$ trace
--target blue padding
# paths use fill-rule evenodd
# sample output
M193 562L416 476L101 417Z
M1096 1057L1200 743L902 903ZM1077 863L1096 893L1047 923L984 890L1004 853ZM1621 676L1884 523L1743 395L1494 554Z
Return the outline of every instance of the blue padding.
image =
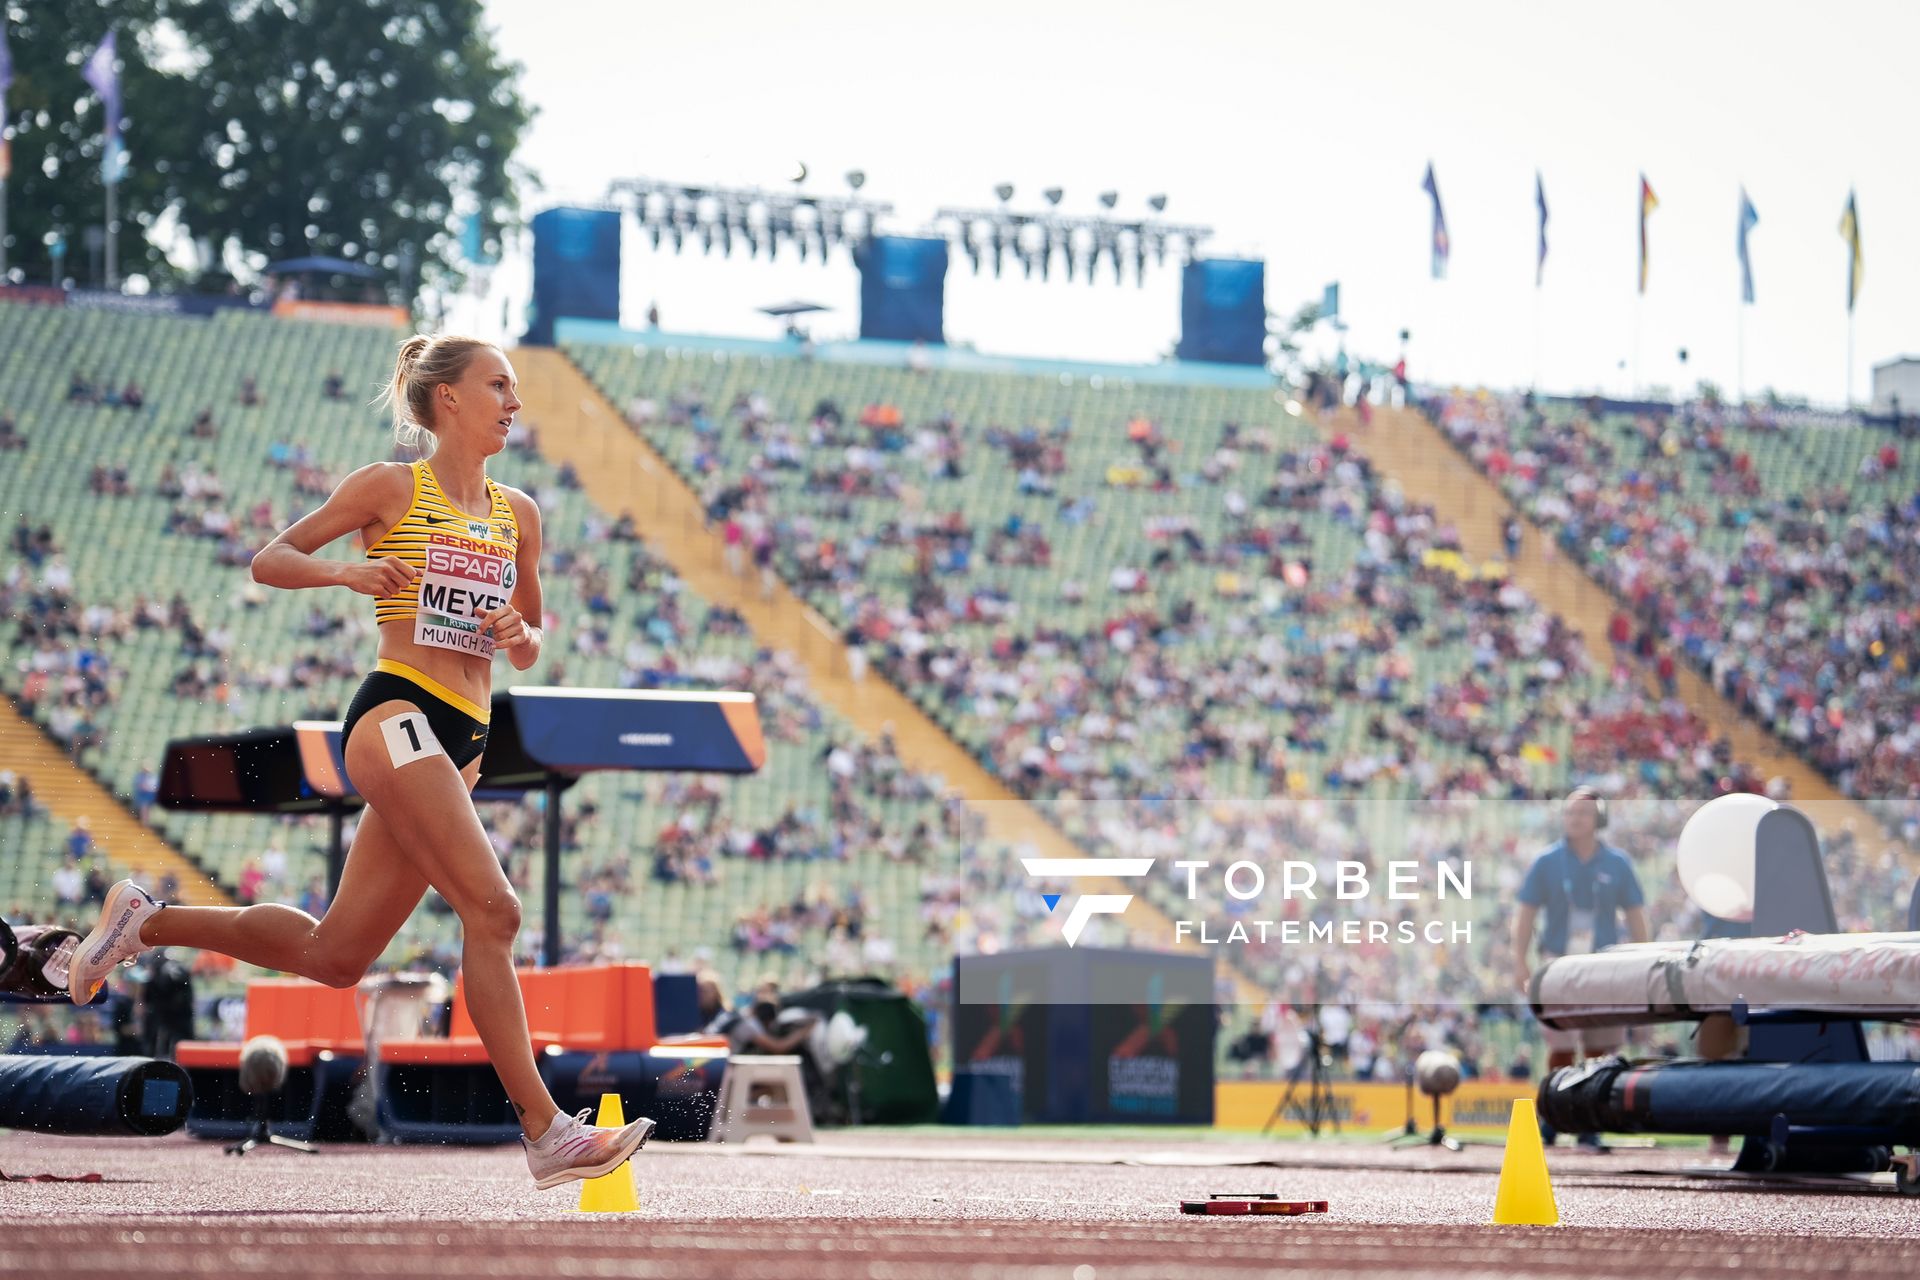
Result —
M322 1119L330 1110L344 1117L363 1063L361 1057L318 1055L310 1066L290 1066L284 1086L268 1099L267 1116L270 1133L308 1142L322 1136ZM196 1067L187 1069L194 1086L193 1106L185 1126L192 1137L210 1140L232 1140L246 1137L252 1130L255 1098L240 1091L238 1067Z
M1020 1123L1021 1101L1010 1078L1003 1074L962 1069L954 1071L950 1093L941 1116L942 1123L951 1125L1016 1126Z
M0 1127L74 1136L121 1135L160 1136L179 1129L190 1109L193 1093L186 1072L173 1062L145 1058L0 1055Z
M539 1072L563 1113L597 1106L603 1093L619 1093L628 1120L644 1115L656 1120L662 1140L699 1140L705 1137L726 1064L726 1058L686 1060L630 1051L541 1053L537 1060ZM459 1064L382 1064L379 1126L384 1139L397 1142L467 1145L501 1144L516 1141L522 1132L491 1063Z
M1795 1127L1845 1127L1879 1132L1885 1141L1920 1141L1920 1070L1910 1063L1878 1062L1795 1065L1766 1063L1671 1063L1636 1072L1634 1104L1628 1109L1645 1131L1680 1133L1767 1133L1775 1115L1785 1115Z
M693 974L656 974L653 979L656 1033L661 1037L696 1033L702 1030L696 979Z
M649 691L575 690L517 687L510 690L521 744L532 760L552 770L575 771L610 769L747 773L758 768L721 708L721 699L739 699L750 695Z
M557 1104L567 1113L598 1105L603 1092L620 1093L628 1121L642 1114L657 1121L656 1139L667 1141L700 1141L706 1139L726 1067L726 1058L691 1060L659 1057L639 1052L589 1053L575 1052L543 1055L539 1068Z

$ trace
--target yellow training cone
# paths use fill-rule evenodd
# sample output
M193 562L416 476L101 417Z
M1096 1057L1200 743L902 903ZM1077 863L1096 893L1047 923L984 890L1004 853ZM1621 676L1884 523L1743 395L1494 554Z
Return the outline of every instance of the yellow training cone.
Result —
M630 1162L622 1162L618 1167L605 1175L585 1181L582 1186L578 1211L595 1213L636 1211L639 1206ZM603 1093L595 1123L601 1128L619 1128L625 1125L621 1097L616 1093Z
M1514 1100L1492 1220L1495 1225L1556 1225L1559 1220L1532 1098Z

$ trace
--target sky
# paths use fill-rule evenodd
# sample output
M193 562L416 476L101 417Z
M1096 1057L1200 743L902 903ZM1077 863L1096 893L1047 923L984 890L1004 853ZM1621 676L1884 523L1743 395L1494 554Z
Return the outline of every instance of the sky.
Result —
M1144 214L1147 195L1165 192L1168 218L1214 226L1209 253L1266 259L1268 308L1289 315L1338 280L1350 352L1392 360L1403 328L1416 380L1570 391L1692 390L1699 380L1838 403L1870 396L1872 364L1920 349L1920 230L1920 168L1912 160L1911 50L1920 46L1920 7L1900 4L1670 3L1182 3L980 0L962 7L847 0L811 5L739 0L722 7L613 0L487 0L488 16L539 112L519 155L540 181L524 193L526 210L603 198L613 177L785 187L798 161L809 168L808 192L842 194L848 169L868 174L862 194L897 206L884 230L918 233L939 204L992 205L994 184L1012 182L1015 208L1039 208L1041 188L1065 187L1062 212L1096 212L1099 191L1119 191L1118 214ZM996 353L1150 362L1169 352L1179 333L1179 266L1149 271L1146 286L979 277L957 252L947 278L947 337ZM623 269L623 318L634 324L656 302L666 330L776 337L755 307L801 297L835 308L814 326L818 338L854 335L858 276L844 251L823 265L659 252L630 230ZM1837 227L1850 188L1857 190L1865 265L1849 366L1845 246ZM519 315L530 273L522 253L501 264L472 324ZM1429 278L1429 205L1420 181L1433 163L1453 245L1447 279ZM1751 239L1757 302L1742 308L1734 237L1742 183L1760 215ZM1655 190L1648 289L1636 293L1640 174ZM1534 288L1537 170L1551 210L1544 286ZM1312 349L1329 352L1340 337L1323 326Z

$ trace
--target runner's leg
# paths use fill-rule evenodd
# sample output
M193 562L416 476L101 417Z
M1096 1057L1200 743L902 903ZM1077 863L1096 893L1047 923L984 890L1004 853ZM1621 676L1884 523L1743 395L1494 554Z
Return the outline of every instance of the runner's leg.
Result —
M408 919L428 887L426 879L403 854L379 813L365 809L342 872L341 884L320 921L290 905L262 903L240 908L215 908L172 905L148 918L141 931L141 941L151 946L177 946L214 951L263 968L295 974L338 988L354 987Z
M461 919L463 938L462 973L468 1010L491 1061L529 1137L537 1141L558 1111L538 1072L530 1041L523 998L513 967L513 944L521 922L521 905L481 825L469 792L480 762L472 762L463 778L419 715L399 723L418 708L397 700L380 704L363 716L346 747L346 767L358 790L379 813L413 867L440 893Z

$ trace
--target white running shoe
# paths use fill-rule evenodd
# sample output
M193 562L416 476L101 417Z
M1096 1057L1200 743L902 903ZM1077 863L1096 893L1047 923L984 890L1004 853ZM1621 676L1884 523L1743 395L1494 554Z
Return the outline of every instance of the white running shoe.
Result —
M521 1138L537 1189L546 1190L568 1181L591 1179L612 1172L644 1146L656 1123L643 1117L619 1129L600 1128L586 1122L593 1109L587 1108L573 1116L557 1115L538 1143Z
M76 1006L90 1003L101 989L108 973L117 965L132 965L134 958L152 948L140 940L140 931L146 919L165 906L128 879L113 885L107 893L98 925L80 943L72 959L67 982L71 999Z

